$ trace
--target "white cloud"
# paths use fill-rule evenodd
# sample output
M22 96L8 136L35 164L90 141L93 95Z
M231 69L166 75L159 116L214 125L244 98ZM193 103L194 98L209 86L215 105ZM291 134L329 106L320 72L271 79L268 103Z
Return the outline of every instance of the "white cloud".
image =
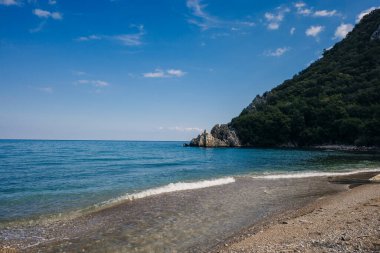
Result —
M312 10L308 8L306 8L306 4L303 2L297 2L299 3L295 3L294 6L297 10L297 14L301 15L306 16L310 15L312 12Z
M187 73L179 69L169 69L165 71L161 69L157 69L153 72L148 72L143 74L143 77L148 78L164 78L177 77L181 77L185 75Z
M55 0L48 0L48 4L50 5L54 5L58 2Z
M279 23L271 22L273 23L269 23L267 26L268 29L271 30L275 30L279 29L280 25Z
M296 13L300 15L306 16L310 16L311 15L315 17L331 17L339 14L338 13L336 10L320 10L314 11L314 8L312 7L308 8L306 3L302 2L297 2L299 3L295 3L294 6L296 9Z
M139 34L125 34L121 35L113 36L112 38L121 42L123 45L128 46L138 46L142 44L141 37L143 35Z
M0 5L10 6L15 5L21 5L19 4L21 3L16 0L0 0Z
M105 81L99 80L91 80L81 79L83 80L79 80L75 83L80 84L90 84L96 87L106 87L110 85L111 84Z
M185 75L186 73L184 71L177 69L171 69L167 70L167 73L170 75L177 77L181 77Z
M102 39L100 36L96 35L90 35L88 36L83 36L78 38L77 40L80 41L85 41L94 40L98 40Z
M255 25L255 23L248 21L230 21L221 19L217 17L211 15L204 10L207 6L206 4L202 4L202 0L187 0L186 5L191 13L191 17L187 18L188 23L198 26L202 31L205 31L214 28L225 28L230 29L233 27L241 27L239 28L247 27L251 27Z
M324 27L322 26L310 26L305 32L306 35L308 36L317 37L324 29Z
M62 14L58 12L52 12L51 15L52 18L56 20L61 20L62 18Z
M46 18L44 19L51 18L57 20L61 20L62 18L62 14L58 12L52 12L40 9L34 9L33 12L37 17L42 18Z
M51 13L48 11L43 10L39 9L35 9L34 11L33 9L33 13L37 16L41 18L46 18L50 17Z
M343 23L339 26L338 26L335 32L335 37L333 38L337 38L342 39L346 37L346 35L355 27L351 24L345 24Z
M110 40L117 41L126 46L139 46L143 44L142 39L143 35L145 34L144 27L143 25L130 25L132 26L130 27L137 28L138 32L130 34L123 34L108 36L110 35L97 35L95 34L87 36L82 36L76 39L76 40L81 42L85 41L102 40Z
M302 8L306 6L307 5L303 2L297 2L299 3L295 3L294 6L297 8Z
M329 10L319 10L321 11L316 11L313 15L316 17L331 17L337 15L337 11L335 10L327 11Z
M310 15L312 12L312 10L310 9L304 8L306 9L299 9L297 12L298 14L306 16Z
M182 127L176 126L174 127L160 127L157 129L162 130L176 131L183 132L202 132L203 130L203 129L196 127Z
M222 21L217 18L212 16L205 11L204 8L208 5L201 4L201 0L187 0L186 5L189 10L190 10L193 17L188 19L188 23L196 25L203 31L207 30L211 28L214 28L222 26Z
M284 48L278 48L272 51L272 50L267 51L264 53L266 56L279 57L281 56L290 50L290 48L286 47L282 47Z
M160 69L157 69L153 72L144 73L143 76L146 78L162 78L167 77L164 72L164 71Z
M368 14L374 10L379 9L380 7L380 6L376 6L378 7L372 7L365 10L359 13L356 20L356 23L359 23L364 16Z
M290 34L293 35L295 33L296 29L297 28L293 27L290 29Z
M187 8L191 11L192 17L188 19L188 22L197 26L201 28L202 32L203 31L207 30L211 28L221 27L223 22L216 17L214 17L209 14L204 10L207 5L201 4L201 0L187 0L186 4Z
M290 11L288 8L277 8L277 12L276 13L270 12L266 12L264 15L265 18L267 22L267 28L270 30L275 30L279 29L280 25L284 18L286 13Z

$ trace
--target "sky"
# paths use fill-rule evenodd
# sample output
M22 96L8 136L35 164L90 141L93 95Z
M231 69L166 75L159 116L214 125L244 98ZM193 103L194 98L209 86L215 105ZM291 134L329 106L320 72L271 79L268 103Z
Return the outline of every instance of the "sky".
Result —
M57 0L0 0L0 138L4 139L157 140L189 140L204 129L210 130L216 123L227 123L247 106L255 96L271 89L299 72L321 56L322 52L344 38L365 13L380 6L380 0L258 1L236 0L85 0L79 1Z

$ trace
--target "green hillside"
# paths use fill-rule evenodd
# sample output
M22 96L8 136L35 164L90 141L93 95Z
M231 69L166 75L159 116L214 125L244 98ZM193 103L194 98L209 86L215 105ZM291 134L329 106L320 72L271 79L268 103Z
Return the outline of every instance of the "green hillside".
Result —
M229 126L235 130L242 144L246 146L276 146L280 145L299 146L307 146L325 144L363 145L367 146L380 145L380 35L375 33L380 27L380 10L377 10L366 16L362 20L346 38L337 44L331 49L324 52L323 57L295 76L268 92L256 97L250 105L242 111L240 115L232 120Z

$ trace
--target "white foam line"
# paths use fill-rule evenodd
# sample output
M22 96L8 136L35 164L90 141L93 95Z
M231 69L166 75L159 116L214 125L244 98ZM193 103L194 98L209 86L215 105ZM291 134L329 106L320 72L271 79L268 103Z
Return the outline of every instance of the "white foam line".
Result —
M266 179L270 180L283 179L295 179L300 178L317 177L338 176L350 175L362 172L375 172L379 171L380 174L380 168L376 168L378 169L364 169L352 171L342 172L305 172L281 174L271 174L263 175L251 176L252 178L259 179Z
M194 182L185 182L171 183L167 185L160 187L150 189L136 193L132 194L127 194L107 201L102 203L102 205L105 205L114 203L125 200L131 200L144 198L150 196L166 193L178 191L198 189L216 186L223 185L235 182L235 179L232 177L228 177L224 178L210 180L206 180Z

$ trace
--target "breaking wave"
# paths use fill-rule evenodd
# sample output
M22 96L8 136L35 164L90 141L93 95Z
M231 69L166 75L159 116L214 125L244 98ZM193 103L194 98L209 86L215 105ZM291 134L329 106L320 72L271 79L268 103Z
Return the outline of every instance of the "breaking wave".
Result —
M107 201L102 203L102 205L106 205L116 203L125 200L131 200L144 198L150 196L166 193L174 192L179 191L199 189L204 188L223 185L233 183L236 181L233 177L226 177L224 178L215 179L209 180L205 180L193 182L185 182L171 183L167 185L155 188L148 189L140 192L129 194L124 195Z
M339 176L350 175L363 172L375 172L380 171L380 167L376 169L364 169L351 171L339 172L303 172L285 173L267 174L250 176L253 178L258 179L267 179L271 180L282 179L294 179L301 178L318 177Z

